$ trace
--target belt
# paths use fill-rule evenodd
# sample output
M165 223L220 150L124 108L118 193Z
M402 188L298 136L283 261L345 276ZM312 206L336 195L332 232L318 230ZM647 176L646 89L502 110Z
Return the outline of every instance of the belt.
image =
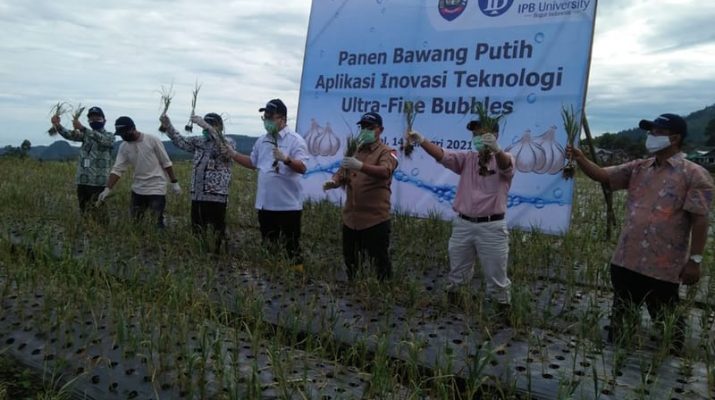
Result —
M488 216L480 217L471 217L460 213L458 216L463 219L474 223L480 223L494 221L503 220L505 215L504 213L500 214L496 214Z

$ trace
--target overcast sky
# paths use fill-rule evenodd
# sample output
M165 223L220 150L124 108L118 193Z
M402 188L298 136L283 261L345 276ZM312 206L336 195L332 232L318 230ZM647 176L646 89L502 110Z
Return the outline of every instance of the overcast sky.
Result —
M263 129L256 109L269 98L281 97L289 107L290 126L294 126L311 0L283 0L271 2L256 0L204 0L199 2L184 0L0 0L0 104L3 119L0 130L0 146L17 145L26 138L35 145L52 143L47 133L50 108L59 101L104 107L110 131L118 115L132 115L140 131L155 133L160 106L160 88L174 83L175 95L170 113L176 126L183 126L189 108L194 81L198 79L204 86L198 100L198 112L218 111L228 114L227 128L230 133L258 135ZM601 0L599 4L587 102L587 114L594 134L634 127L639 119L653 117L662 112L688 113L715 103L715 25L711 20L715 12L715 2L688 0Z

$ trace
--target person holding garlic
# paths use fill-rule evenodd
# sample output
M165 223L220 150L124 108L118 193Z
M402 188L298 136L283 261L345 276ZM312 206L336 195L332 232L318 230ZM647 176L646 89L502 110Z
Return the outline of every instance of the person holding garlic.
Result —
M511 282L507 275L507 264L509 248L509 237L505 217L507 205L507 196L514 174L514 159L512 155L502 150L497 143L498 123L490 124L494 129L484 129L487 125L478 119L467 124L467 130L471 132L473 149L467 152L458 152L446 150L428 140L420 133L413 131L408 133L409 139L419 145L439 163L460 176L453 208L457 215L452 224L452 232L448 247L450 262L450 269L446 290L451 303L459 302L458 288L471 280L474 272L473 264L477 255L485 277L487 296L496 303L497 312L505 317L510 309L510 292Z

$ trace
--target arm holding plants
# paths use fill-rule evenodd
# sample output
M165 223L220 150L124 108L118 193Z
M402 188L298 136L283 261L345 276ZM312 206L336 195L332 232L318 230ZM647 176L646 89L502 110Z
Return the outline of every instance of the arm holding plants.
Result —
M61 125L61 121L60 116L56 115L51 118L51 123L55 132L59 133L63 137L68 140L75 141L83 141L83 135L81 131L75 130L70 131L65 128Z
M512 167L512 158L499 147L495 134L487 133L482 136L484 146L491 150L495 157L497 165L500 170L506 170Z
M437 161L441 161L444 156L444 150L439 146L426 139L423 135L416 131L412 131L408 133L408 138L415 143L417 143L431 156Z
M337 172L333 175L331 179L323 183L323 191L327 190L334 189L345 186L346 182L344 170L343 168L339 168Z
M299 148L294 151L294 155L292 156L285 155L278 147L274 147L273 151L273 155L276 160L284 164L294 171L298 173L303 174L306 172L307 168L303 162L302 159L305 153Z
M566 156L576 161L579 166L586 175L593 180L605 184L610 184L609 175L605 169L599 166L585 156L581 150L567 144L566 149Z
M219 135L215 128L205 121L202 117L195 115L190 119L193 123L208 131L210 136L218 143L221 154L228 158L232 159L242 166L249 169L255 169L250 157L236 151L219 138Z
M188 152L195 152L195 146L192 142L188 140L175 129L172 124L168 116L164 114L160 116L161 127L165 130L164 131L169 137L173 144L179 148Z
M386 179L390 177L393 171L387 166L380 164L376 165L372 165L366 164L354 157L345 157L341 162L341 167L350 170L358 171L366 174L372 177L380 179Z

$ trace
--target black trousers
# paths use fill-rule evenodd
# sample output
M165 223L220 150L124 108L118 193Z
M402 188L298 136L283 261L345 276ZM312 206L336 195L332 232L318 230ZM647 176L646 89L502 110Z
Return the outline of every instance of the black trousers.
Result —
M94 186L78 184L77 187L77 194L80 213L84 215L87 211L91 210L92 206L97 202L98 196L105 188L101 186Z
M366 229L360 230L355 230L343 225L343 254L349 279L354 279L358 267L364 264L368 264L375 267L378 279L385 280L392 277L392 267L389 252L391 225L389 220Z
M611 340L617 340L619 335L626 331L629 323L638 323L640 314L640 307L645 304L651 318L656 326L663 327L667 316L678 312L677 307L680 301L678 292L679 284L664 281L652 278L613 264L611 264L611 280L614 292L611 319ZM673 334L673 345L677 348L682 348L685 330L685 319L683 315L677 314Z
M132 192L131 197L131 215L136 219L142 218L146 210L150 210L157 218L157 227L164 228L164 220L163 215L166 203L166 199L165 195L142 195Z
M267 244L276 245L282 244L292 264L302 264L303 262L300 245L302 210L285 211L258 210L258 217L260 229L263 241Z
M192 228L195 233L205 236L212 228L216 237L216 247L215 252L220 252L221 244L225 237L226 220L226 211L227 203L204 201L192 201L191 206L191 218Z

